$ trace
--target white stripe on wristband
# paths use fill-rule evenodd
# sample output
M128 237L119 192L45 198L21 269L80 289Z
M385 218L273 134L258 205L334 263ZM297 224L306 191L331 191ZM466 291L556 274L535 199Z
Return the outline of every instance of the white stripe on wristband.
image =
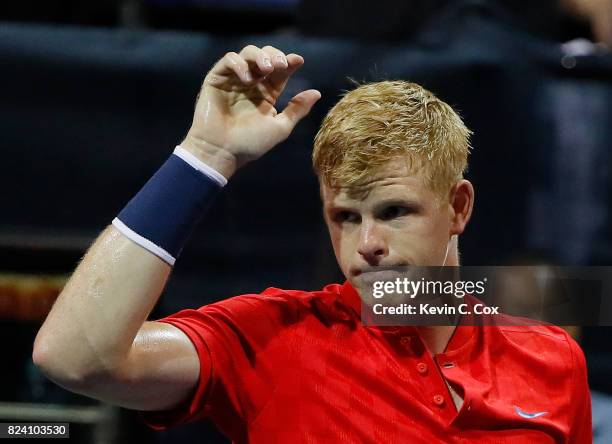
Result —
M228 181L223 175L199 159L191 153L183 148L179 144L172 153L179 157L194 168L204 174L217 183L222 187L226 185Z
M172 255L162 248L137 233L124 224L120 219L114 218L111 224L114 226L124 235L129 239L162 259L173 267L176 260Z

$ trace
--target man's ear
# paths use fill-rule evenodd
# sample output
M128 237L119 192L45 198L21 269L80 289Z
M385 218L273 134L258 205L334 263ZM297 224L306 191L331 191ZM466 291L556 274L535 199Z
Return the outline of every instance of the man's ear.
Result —
M474 202L474 187L468 180L462 179L451 188L449 195L450 221L450 235L457 235L462 234L466 226L470 219L472 213Z

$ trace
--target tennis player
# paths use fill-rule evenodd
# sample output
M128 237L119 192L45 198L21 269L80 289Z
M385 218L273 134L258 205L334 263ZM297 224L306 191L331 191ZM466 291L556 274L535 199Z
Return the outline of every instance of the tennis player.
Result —
M336 258L347 280L316 291L268 289L258 294L241 295L196 309L188 308L163 319L147 321L187 237L210 203L239 167L257 159L285 139L321 96L316 89L298 93L280 113L274 106L291 75L304 64L303 57L270 47L249 46L223 56L205 77L188 135L149 181L94 242L62 292L36 338L32 359L51 379L69 390L141 412L144 419L156 430L208 417L235 443L591 443L590 400L583 352L563 330L553 327L448 326L428 327L375 327L362 324L360 295L371 281L384 278L391 267L418 265L459 265L458 239L469 221L474 203L474 186L463 178L469 152L469 131L451 107L420 86L403 81L386 81L362 85L347 93L327 114L314 142L313 163L319 182L324 214Z

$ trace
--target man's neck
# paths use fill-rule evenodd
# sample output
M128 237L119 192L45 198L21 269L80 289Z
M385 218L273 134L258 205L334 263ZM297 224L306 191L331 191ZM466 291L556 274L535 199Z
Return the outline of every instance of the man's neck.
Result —
M418 327L417 329L422 340L432 355L444 352L447 346L449 341L453 334L456 327L454 324L449 326L430 326ZM453 267L459 266L459 256L457 243L448 251L445 261L445 265Z

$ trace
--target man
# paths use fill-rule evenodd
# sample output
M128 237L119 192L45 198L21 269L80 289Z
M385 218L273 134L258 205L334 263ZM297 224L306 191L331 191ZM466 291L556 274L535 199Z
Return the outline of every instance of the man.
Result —
M459 265L457 239L470 219L474 198L473 186L461 177L467 165L469 131L449 106L418 85L400 81L366 84L349 93L327 114L315 141L313 161L320 182L324 213L336 256L347 283L329 285L319 291L268 289L260 294L239 296L195 310L185 310L157 322L145 321L170 275L171 266L204 207L240 166L257 158L285 139L321 96L315 89L299 93L280 114L273 107L291 75L304 63L302 57L272 48L248 46L239 53L227 53L206 76L198 99L192 126L183 143L94 243L61 294L35 340L33 359L51 379L70 390L139 411L153 427L160 428L208 416L235 442L573 442L590 442L590 411L584 358L578 346L560 329L540 327L509 328L464 326L380 328L364 326L360 321L359 293L373 280L384 278L390 267L418 265Z

